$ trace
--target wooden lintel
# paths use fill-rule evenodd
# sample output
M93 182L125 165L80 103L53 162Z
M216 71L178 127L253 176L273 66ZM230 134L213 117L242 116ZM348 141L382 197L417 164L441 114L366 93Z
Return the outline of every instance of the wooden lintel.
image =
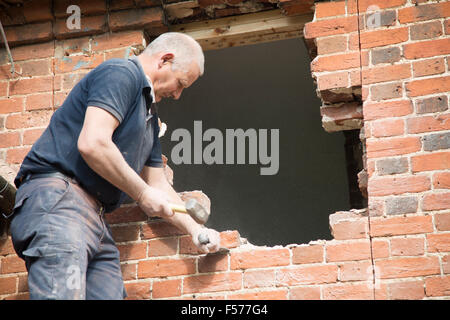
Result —
M313 16L310 14L288 17L284 15L278 9L263 12L247 14L212 20L183 24L172 26L171 31L182 32L191 36L199 42L204 50L210 50L243 45L280 40L284 39L302 37L305 23L312 21Z

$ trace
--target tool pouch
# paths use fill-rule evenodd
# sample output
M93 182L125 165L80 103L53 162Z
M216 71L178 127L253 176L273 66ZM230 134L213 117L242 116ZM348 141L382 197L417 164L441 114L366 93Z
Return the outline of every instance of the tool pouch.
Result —
M9 227L11 218L14 211L15 196L16 192L16 188L9 183L2 177L0 175L0 239L6 238L9 232Z

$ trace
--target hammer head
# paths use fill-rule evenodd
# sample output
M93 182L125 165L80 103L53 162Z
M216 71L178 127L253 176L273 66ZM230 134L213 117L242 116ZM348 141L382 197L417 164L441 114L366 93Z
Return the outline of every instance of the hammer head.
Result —
M206 223L208 219L210 214L197 200L193 199L188 199L185 204L186 210L188 213L197 223L202 224Z

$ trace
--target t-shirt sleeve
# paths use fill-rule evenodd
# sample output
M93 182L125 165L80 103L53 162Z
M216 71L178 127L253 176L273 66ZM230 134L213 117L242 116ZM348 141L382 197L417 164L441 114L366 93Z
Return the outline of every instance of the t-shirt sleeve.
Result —
M158 118L157 116L153 116L152 120L151 118L153 129L154 143L150 154L145 164L147 166L152 167L163 168L162 151L160 141L159 137L158 137L160 129L159 130Z
M133 104L138 88L138 83L131 71L124 66L118 65L111 65L95 71L89 85L87 99L87 106L94 106L102 108L109 112L118 119L121 124L128 110Z

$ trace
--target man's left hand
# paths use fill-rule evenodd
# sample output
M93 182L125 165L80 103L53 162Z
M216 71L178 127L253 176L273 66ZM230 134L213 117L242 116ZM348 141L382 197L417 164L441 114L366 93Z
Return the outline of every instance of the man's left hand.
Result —
M220 247L220 233L213 229L207 228L199 228L191 235L194 243L197 247L202 253L213 253L218 251ZM209 239L209 242L205 244L201 244L198 239L200 234L207 235Z

